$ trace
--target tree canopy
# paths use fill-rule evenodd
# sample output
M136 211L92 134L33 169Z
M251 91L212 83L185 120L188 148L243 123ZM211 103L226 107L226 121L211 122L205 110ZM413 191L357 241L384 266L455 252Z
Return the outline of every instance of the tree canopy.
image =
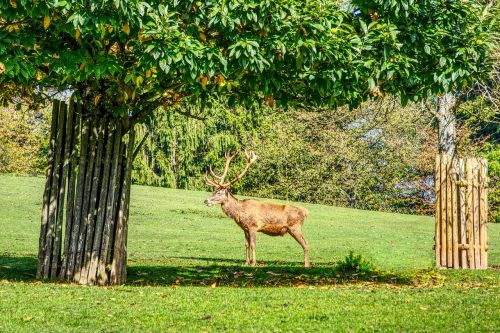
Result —
M228 95L230 104L264 102L270 105L295 103L357 106L368 97L386 94L401 94L404 100L425 98L429 95L463 88L487 77L493 45L485 13L480 6L470 1L357 0L346 6L330 0L309 1L289 0L168 1L106 0L97 2L88 0L62 1L11 0L0 2L0 99L5 103L13 96L12 92L37 93L49 87L62 91L71 88L87 105L137 122L159 106L172 107L188 99L205 101L208 94Z

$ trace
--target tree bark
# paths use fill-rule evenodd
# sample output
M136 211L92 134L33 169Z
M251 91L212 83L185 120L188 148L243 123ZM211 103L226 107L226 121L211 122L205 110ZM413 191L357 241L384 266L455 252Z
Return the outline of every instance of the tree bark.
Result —
M454 157L456 146L456 118L455 113L456 97L451 93L446 93L438 97L437 103L438 135L439 140L438 147L439 154L446 154Z

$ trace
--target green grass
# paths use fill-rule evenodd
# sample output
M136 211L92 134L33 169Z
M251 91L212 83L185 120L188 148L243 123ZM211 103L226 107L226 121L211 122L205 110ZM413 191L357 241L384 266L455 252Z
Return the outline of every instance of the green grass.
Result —
M201 332L238 331L262 332L339 331L421 331L494 332L500 327L500 270L472 271L440 271L433 269L433 218L365 211L317 205L304 205L311 213L304 227L304 234L310 245L310 254L314 267L308 270L301 267L302 253L300 246L290 237L271 237L259 234L257 241L258 268L244 267L244 233L216 207L207 207L202 204L208 193L136 186L132 187L132 202L128 241L129 261L129 283L119 287L89 287L46 281L42 283L34 279L36 260L43 179L0 175L0 332L42 331L133 331ZM373 264L374 269L366 274L339 271L334 264L344 259L351 251L356 255L361 254ZM489 224L489 264L496 267L500 265L500 225Z

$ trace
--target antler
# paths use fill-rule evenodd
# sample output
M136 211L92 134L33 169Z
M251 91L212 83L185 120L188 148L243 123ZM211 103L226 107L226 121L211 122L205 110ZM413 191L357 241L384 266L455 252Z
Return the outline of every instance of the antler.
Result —
M258 159L258 155L256 155L253 151L249 152L248 153L245 149L245 154L247 162L247 163L243 171L235 178L229 182L221 186L229 187L230 186L242 178L248 171L251 165Z
M215 181L213 181L208 178L208 174L206 172L204 177L206 182L208 186L218 187L223 186L224 181L228 173L230 164L232 159L239 153L237 152L231 155L231 151L229 148L225 153L226 162L225 165L223 174L220 176L215 173L212 168L212 166L209 166L209 171L214 180Z
M209 168L210 173L214 180L210 180L207 173L205 173L204 178L207 184L208 185L214 187L228 187L230 186L242 178L248 171L250 167L259 157L252 151L248 152L245 149L245 154L247 163L244 169L237 177L230 181L226 183L223 183L228 173L230 164L232 159L239 153L236 152L231 155L231 151L228 149L225 154L226 161L224 170L223 175L219 176L213 171L211 165Z

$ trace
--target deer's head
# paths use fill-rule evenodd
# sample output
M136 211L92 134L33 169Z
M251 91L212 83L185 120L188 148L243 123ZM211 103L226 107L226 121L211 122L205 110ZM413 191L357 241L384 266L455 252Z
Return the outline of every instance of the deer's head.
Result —
M230 181L225 183L225 179L228 174L229 169L231 161L238 153L231 154L231 150L227 150L225 154L226 161L224 171L220 176L216 174L213 170L211 165L209 169L212 179L210 179L208 173L205 173L204 177L207 185L214 187L214 191L210 197L205 200L205 203L209 206L217 204L221 204L228 200L229 194L229 190L230 186L242 178L248 171L250 167L259 157L252 151L248 153L245 149L245 155L247 163L243 171Z

